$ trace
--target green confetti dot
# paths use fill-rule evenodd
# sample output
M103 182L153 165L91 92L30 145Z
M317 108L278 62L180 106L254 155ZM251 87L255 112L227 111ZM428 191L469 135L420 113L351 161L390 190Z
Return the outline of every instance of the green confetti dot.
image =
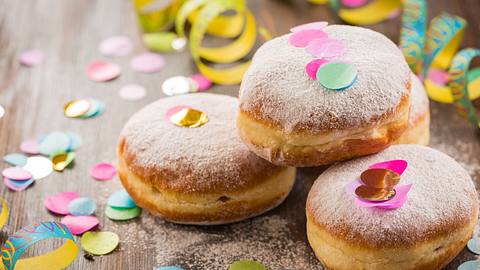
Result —
M115 208L108 206L106 207L105 213L108 218L112 220L121 221L129 220L138 217L141 213L141 208L137 207L131 208Z
M328 89L337 90L342 90L347 88L351 86L355 81L357 77L357 69L350 64L346 63L338 62L323 64L318 70L316 76L319 83L323 86Z
M267 270L265 266L258 262L251 260L240 260L235 262L227 269L230 270Z

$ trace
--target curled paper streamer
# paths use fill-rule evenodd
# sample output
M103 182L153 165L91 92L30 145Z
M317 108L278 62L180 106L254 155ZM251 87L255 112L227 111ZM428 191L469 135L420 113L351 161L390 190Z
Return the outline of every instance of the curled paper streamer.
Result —
M55 222L45 222L24 227L9 237L1 249L4 269L9 270L30 270L34 269L39 270L64 269L74 261L78 254L78 248L69 230L65 225ZM20 259L21 255L31 246L38 242L49 238L60 238L66 240L64 244L59 248L51 252L37 256L28 258Z
M404 6L402 18L402 24L400 36L400 47L410 67L415 74L420 74L421 71L424 54L427 24L427 5L425 0L409 0L404 2Z

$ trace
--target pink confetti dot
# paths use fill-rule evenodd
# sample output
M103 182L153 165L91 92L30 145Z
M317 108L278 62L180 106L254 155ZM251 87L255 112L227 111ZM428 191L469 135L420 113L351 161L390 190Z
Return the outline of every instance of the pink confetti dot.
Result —
M19 62L23 65L29 67L31 67L36 66L42 63L44 59L44 54L42 51L38 50L30 50L28 51L22 52L19 57Z
M94 81L101 82L109 81L114 79L120 76L120 67L117 65L109 62L98 60L96 60L91 63L87 68L87 74L90 79Z
M165 65L165 61L163 57L161 55L154 53L144 53L137 56L132 59L131 64L132 69L138 72L147 73L152 73L160 71Z
M66 225L72 234L76 235L80 235L98 226L100 222L99 221L97 217L93 216L80 216L66 215L61 221L62 224Z
M165 115L165 119L171 119L169 118L178 112L186 108L188 108L188 106L174 106L167 110L166 114Z
M315 59L313 60L307 64L306 69L307 74L313 79L315 80L317 79L316 74L319 68L319 67L328 62L328 60L324 59Z
M132 101L136 101L141 99L145 97L146 93L146 91L144 87L140 85L136 84L128 84L130 85L126 85L120 89L119 94L119 95L122 99Z
M368 1L366 0L342 0L342 4L347 7L353 8L362 6Z
M289 38L289 43L294 46L297 47L306 47L313 40L323 38L327 38L327 34L321 30L310 29L308 30L304 30L292 33L290 37Z
M37 140L35 139L30 139L21 143L20 147L21 151L27 154L35 155L39 153L39 145Z
M133 49L133 45L131 41L128 37L122 36L113 36L105 39L100 43L98 48L101 53L107 56L125 56L131 53Z
M392 160L383 162L376 163L374 164L369 167L371 169L376 169L380 168L383 169L387 169L395 172L401 175L402 175L408 166L408 162L404 160Z
M322 38L320 39L316 39L311 41L308 45L306 49L309 53L318 58L330 58L339 56L343 54L345 50L345 46L343 42L339 40L328 38Z
M328 22L324 21L321 21L317 22L313 22L297 26L290 29L291 32L297 32L305 30L309 30L314 29L321 30L327 26L328 24Z
M9 179L14 180L22 181L31 179L33 177L31 173L28 171L20 167L10 167L3 170L2 173L3 176Z
M52 212L58 214L62 215L66 215L69 214L68 205L71 201L79 197L79 195L75 192L62 192L55 195L51 196L46 199L44 204L47 209Z
M116 168L111 164L110 163L102 162L103 163L98 163L91 168L90 173L91 177L92 177L97 180L110 180L114 178L117 172Z
M204 91L208 89L212 86L212 82L206 77L202 74L196 74L189 77L196 83L198 87L198 91Z
M23 181L12 180L7 178L4 178L4 184L10 189L16 191L22 191L29 187L34 181L34 179L31 179Z

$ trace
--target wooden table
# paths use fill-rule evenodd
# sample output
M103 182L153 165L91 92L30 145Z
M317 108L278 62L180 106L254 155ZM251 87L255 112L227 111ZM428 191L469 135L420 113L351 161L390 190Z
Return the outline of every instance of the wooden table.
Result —
M81 195L98 199L97 215L101 221L102 229L117 232L122 240L120 248L110 255L87 260L81 254L69 269L151 269L155 266L174 264L190 269L225 269L235 259L249 258L261 261L271 269L322 269L306 242L305 229L304 203L309 188L323 168L308 168L299 170L297 182L292 193L280 207L260 217L229 226L201 227L172 225L145 213L138 219L129 222L115 223L104 217L104 210L108 196L120 186L118 181L97 182L89 178L88 170L96 161L115 161L115 147L119 131L130 115L146 104L163 96L159 85L167 78L176 75L189 75L196 71L188 52L165 55L169 65L161 72L154 75L133 73L129 67L130 56L111 59L122 66L123 72L119 79L106 83L94 83L85 76L86 67L93 59L105 59L97 52L97 45L103 38L118 34L128 35L135 41L136 53L144 51L138 37L139 33L130 1L126 0L41 0L0 0L0 104L6 108L6 114L0 121L0 155L18 151L22 140L55 130L72 131L81 135L84 142L77 154L74 168L61 173L54 173L23 192L11 192L1 184L1 192L11 208L11 216L1 234L3 243L7 236L22 227L36 222L61 219L45 211L43 202L47 196L63 191L76 191ZM453 106L432 103L431 146L454 156L470 173L477 184L480 180L480 140L478 132L456 114ZM291 26L315 20L339 21L328 7L308 5L305 0L250 0L249 4L260 24L271 30L274 35L286 33ZM476 0L429 0L429 18L445 11L466 17L470 25L466 32L464 46L480 47L480 2ZM106 103L107 111L100 117L88 120L67 119L63 115L63 106L69 99L97 97ZM121 86L133 82L143 84L148 90L147 98L139 102L121 101L117 93ZM37 47L46 53L46 60L40 67L28 68L19 66L17 56L20 51ZM371 27L398 41L400 21L396 19ZM475 257L465 249L446 269L455 269L462 262ZM237 86L221 87L213 87L210 92L237 95ZM31 255L50 249L54 243L44 243L29 251Z

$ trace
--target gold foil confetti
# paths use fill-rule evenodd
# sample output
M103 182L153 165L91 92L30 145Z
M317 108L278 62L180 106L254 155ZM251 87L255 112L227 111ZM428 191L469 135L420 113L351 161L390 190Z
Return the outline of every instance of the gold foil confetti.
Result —
M199 127L203 125L208 122L208 118L206 114L198 110L188 107L182 107L178 106L174 107L167 112L167 116L172 123L178 126L193 128Z
M65 153L67 152L61 152L53 155L51 159L52 161L54 170L57 171L61 172L73 161L75 157L75 153L73 152Z
M395 190L392 189L374 188L362 185L358 187L357 187L355 191L355 194L359 197L366 200L373 201L383 201L388 200L394 197L396 193Z
M79 100L74 100L67 103L64 107L64 113L66 117L75 118L75 117L79 117L88 112L90 108L90 102L87 100L81 99Z
M360 178L365 185L372 188L385 189L392 189L392 187L398 184L400 180L400 175L392 170L377 168L371 169L366 170L361 174Z

